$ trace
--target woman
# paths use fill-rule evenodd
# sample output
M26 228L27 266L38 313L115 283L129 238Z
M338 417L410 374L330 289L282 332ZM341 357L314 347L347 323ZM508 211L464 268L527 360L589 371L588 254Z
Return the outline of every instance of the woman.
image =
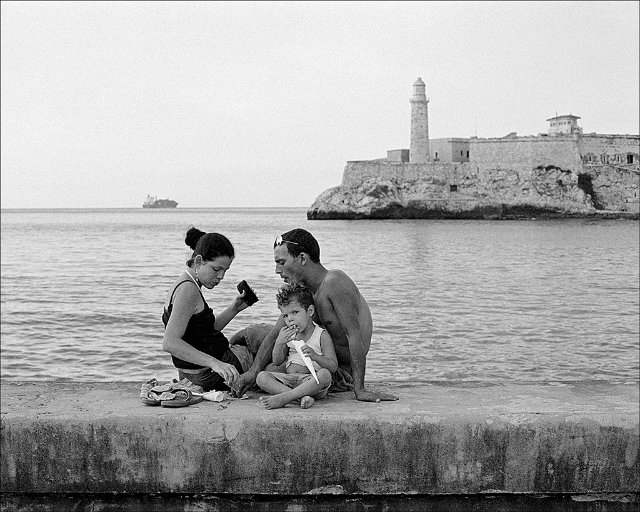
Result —
M215 390L228 390L233 386L242 370L241 362L231 350L227 338L220 332L238 313L249 306L243 299L244 293L237 295L229 307L216 316L205 300L201 292L201 285L210 290L222 281L235 256L233 245L226 237L217 233L205 233L195 228L189 228L184 242L193 250L192 258L187 263L187 268L173 284L167 298L162 317L165 328L163 343L163 349L171 354L174 366L178 369L179 380L187 379L196 385L202 386L204 391Z

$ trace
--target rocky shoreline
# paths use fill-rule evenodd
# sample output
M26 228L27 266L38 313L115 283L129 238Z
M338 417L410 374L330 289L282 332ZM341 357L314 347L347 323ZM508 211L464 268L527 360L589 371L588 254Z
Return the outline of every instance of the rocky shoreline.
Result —
M532 169L484 169L481 175L468 173L467 167L435 166L428 164L414 164L402 165L380 162L373 165L366 163L349 163L345 169L342 184L322 192L307 211L307 220L407 219L471 219L494 220L569 218L625 219L640 220L638 197L638 174L632 171L621 172L608 167L575 171L560 168L556 166L539 166Z
M579 218L590 219L617 220L640 220L640 212L597 210L588 212L560 211L540 208L528 205L501 205L478 207L464 211L451 211L439 208L417 207L413 206L389 205L389 206L368 212L325 210L313 206L307 210L307 220L379 220L402 219L449 220L541 220Z

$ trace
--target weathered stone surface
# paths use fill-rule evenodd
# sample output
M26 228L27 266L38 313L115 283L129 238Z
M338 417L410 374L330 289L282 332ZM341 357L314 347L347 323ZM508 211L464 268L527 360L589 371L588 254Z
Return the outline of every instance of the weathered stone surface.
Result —
M456 192L451 192L448 182L437 179L420 179L400 182L388 179L367 178L358 185L334 187L322 193L309 209L307 215L309 219L410 218L494 218L552 216L585 216L598 214L590 196L578 185L578 175L555 167L534 169L529 175L498 169L492 172L486 172L482 180L472 176L466 176L458 180Z
M605 492L626 493L638 490L638 385L579 384L563 386L520 385L492 386L387 385L383 388L400 396L400 401L375 404L354 401L351 393L335 394L306 411L294 406L267 412L252 393L249 399L222 403L204 402L182 409L143 406L139 401L139 383L92 384L3 382L1 388L1 492L36 493L222 493L299 495L344 489L344 493L367 495L511 492Z

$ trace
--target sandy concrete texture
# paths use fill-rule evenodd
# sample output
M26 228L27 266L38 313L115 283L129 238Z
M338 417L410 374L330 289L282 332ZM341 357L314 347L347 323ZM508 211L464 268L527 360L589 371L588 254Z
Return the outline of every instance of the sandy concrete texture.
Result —
M265 410L253 391L247 399L217 403L205 401L182 409L146 406L139 401L140 382L95 383L33 382L0 382L1 427L1 492L36 493L172 492L191 493L277 494L334 493L362 494L600 492L637 492L639 487L638 384L614 385L603 383L580 383L560 385L516 385L368 384L369 389L391 392L401 399L395 402L369 403L354 401L352 393L332 394L306 411L292 405L280 410Z

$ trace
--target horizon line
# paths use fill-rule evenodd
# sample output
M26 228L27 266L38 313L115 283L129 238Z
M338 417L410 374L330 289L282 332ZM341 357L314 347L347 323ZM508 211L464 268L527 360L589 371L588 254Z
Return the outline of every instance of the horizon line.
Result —
M0 207L0 211L11 210L88 210L109 209L153 211L171 211L182 210L205 209L244 209L248 208L263 209L296 209L309 208L309 206L288 206L190 206L171 208L144 208L140 206L84 206L80 207L74 206L65 207L67 206L35 207Z

